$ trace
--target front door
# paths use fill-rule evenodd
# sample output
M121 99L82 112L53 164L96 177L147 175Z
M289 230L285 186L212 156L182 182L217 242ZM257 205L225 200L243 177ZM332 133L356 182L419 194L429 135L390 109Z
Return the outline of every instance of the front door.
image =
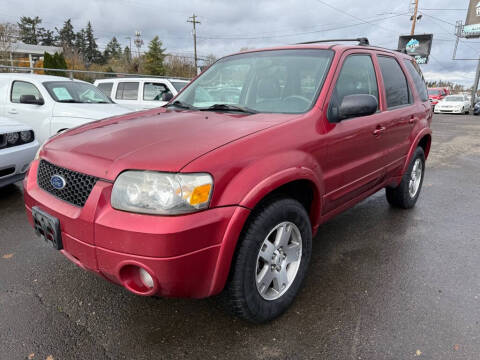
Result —
M327 213L345 204L376 186L384 180L384 161L383 157L385 144L382 136L385 129L383 122L383 114L379 111L372 115L347 119L338 122L337 116L341 102L345 96L357 94L369 94L379 99L379 88L375 69L371 54L366 52L349 54L345 57L328 104L328 119L333 127L328 134L327 167L323 169L325 177L325 192L323 214Z

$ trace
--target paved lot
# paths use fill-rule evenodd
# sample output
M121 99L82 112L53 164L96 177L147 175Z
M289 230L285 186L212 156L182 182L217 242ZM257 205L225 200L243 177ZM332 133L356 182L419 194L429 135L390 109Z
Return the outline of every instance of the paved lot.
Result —
M383 191L321 227L314 245L311 267L305 287L291 310L275 322L260 326L254 326L226 315L214 300L153 299L134 296L126 291L76 267L35 237L24 216L21 187L15 186L0 190L0 359L45 359L50 356L54 359L208 359L292 359L305 358L328 359L478 359L480 355L480 216L480 116L435 116L433 127L435 140L420 200L413 211L392 210L386 203Z

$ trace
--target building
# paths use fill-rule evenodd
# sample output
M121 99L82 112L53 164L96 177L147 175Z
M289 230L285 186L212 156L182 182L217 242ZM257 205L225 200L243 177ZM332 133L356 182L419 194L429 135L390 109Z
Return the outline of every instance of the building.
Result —
M10 51L10 62L12 66L35 67L35 63L39 60L43 60L44 54L45 52L52 55L56 53L62 53L64 48L60 47L52 46L34 45L26 44L22 42L17 42L12 45Z

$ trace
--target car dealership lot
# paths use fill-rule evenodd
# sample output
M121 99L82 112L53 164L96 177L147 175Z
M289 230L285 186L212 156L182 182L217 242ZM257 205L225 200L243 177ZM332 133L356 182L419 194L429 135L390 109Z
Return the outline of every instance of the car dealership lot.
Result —
M478 232L480 153L480 117L457 115L435 115L433 122L434 140L421 196L415 209L408 211L390 209L382 191L321 227L314 243L312 260L305 286L291 309L282 318L265 325L255 326L229 316L219 309L218 300L158 299L139 297L78 268L35 237L24 213L21 189L17 185L0 190L0 359L25 359L31 354L37 359L54 358L103 359L202 358L261 359L280 358L377 359L383 358L406 359L420 356L427 359L475 359L480 351L480 244Z

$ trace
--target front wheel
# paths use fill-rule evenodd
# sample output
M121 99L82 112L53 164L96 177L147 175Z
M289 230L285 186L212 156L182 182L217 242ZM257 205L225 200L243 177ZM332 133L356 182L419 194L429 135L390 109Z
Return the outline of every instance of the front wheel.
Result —
M240 238L229 281L224 292L228 307L234 314L252 322L259 323L269 321L281 315L291 304L299 291L307 270L311 254L312 240L311 226L308 215L305 209L297 200L282 198L265 204L253 212L251 219L247 224Z
M395 188L386 188L386 193L387 201L394 207L409 209L414 207L418 199L423 182L425 167L425 155L422 148L418 147L415 152L405 173L400 184Z

